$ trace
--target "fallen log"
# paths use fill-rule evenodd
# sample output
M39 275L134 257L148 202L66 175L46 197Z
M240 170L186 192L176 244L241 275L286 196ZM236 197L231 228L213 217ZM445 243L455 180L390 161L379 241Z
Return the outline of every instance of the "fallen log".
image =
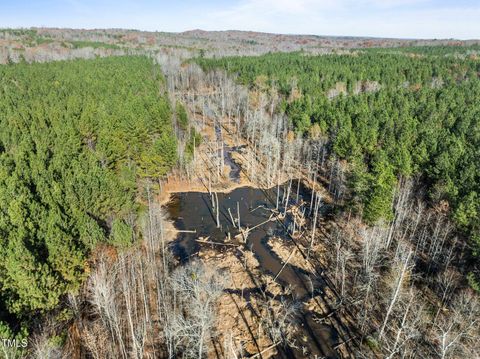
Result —
M273 280L273 281L277 281L276 280L281 273L284 269L288 263L289 261L296 251L297 248L295 247L288 257L287 259L280 270L279 271Z
M248 358L252 359L262 355L263 354L268 351L276 347L279 343L280 342L277 342L266 348L260 352Z
M197 233L196 230L185 230L169 229L164 229L164 231L172 232L185 233Z
M234 246L236 247L240 245L228 243L224 243L209 241L197 239L196 242L204 244L220 245L227 246Z

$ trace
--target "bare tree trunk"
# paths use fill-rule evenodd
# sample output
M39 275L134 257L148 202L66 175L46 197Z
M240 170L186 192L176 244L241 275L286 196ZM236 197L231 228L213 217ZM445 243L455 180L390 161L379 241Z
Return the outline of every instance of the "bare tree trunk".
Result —
M238 228L241 229L240 211L239 208L239 203L237 200L237 218Z
M401 288L408 271L410 258L412 253L412 249L408 249L408 253L403 261L403 265L400 273L397 279L395 287L390 304L388 308L381 328L379 334L379 339L381 340L383 336L388 320L391 314L395 304L399 296Z
M309 248L307 254L307 258L309 258L310 254L311 249L312 250L316 233L317 220L319 208L321 200L321 198L319 194L317 192L316 199L314 213L313 225L310 243Z
M220 228L219 211L219 204L218 195L216 191L214 194L215 195L216 205L216 218L217 228Z

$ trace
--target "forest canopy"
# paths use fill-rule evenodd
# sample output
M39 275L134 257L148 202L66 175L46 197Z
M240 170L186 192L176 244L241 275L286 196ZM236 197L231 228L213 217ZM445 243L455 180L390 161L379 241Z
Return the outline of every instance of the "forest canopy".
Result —
M79 287L86 274L88 253L99 243L104 242L120 245L131 242L137 208L136 199L139 177L162 177L176 162L176 140L173 131L171 109L167 96L161 92L162 76L159 67L146 57L113 57L38 64L23 64L0 66L0 281L0 306L3 320L18 318L13 322L26 321L33 315L56 307L62 295Z

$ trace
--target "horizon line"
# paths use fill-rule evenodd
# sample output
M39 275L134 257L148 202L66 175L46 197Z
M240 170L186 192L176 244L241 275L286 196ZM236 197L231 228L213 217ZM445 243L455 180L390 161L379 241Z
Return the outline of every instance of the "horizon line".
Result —
M0 30L30 30L37 29L72 30L84 31L115 30L141 32L149 33L184 34L190 32L203 32L207 33L218 32L238 32L271 35L296 36L308 36L324 38L343 38L362 39L385 40L417 41L458 41L462 42L475 41L480 41L480 38L474 38L462 39L451 37L453 38L426 38L422 37L414 38L392 37L382 37L367 35L323 35L307 33L279 33L262 31L250 30L229 29L227 30L205 30L200 28L196 28L187 30L179 31L149 30L144 30L137 28L107 27L87 27L81 28L69 27L41 26L34 26L4 27L0 27Z

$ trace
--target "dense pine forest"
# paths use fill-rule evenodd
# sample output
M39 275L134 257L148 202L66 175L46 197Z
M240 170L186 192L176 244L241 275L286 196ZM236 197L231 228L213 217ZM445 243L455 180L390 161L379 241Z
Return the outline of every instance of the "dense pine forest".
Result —
M480 46L478 40L408 40L287 35L235 31L167 33L117 29L113 30L33 29L0 29L0 326L0 358L135 358L214 358L218 359L261 358L474 358L480 356L480 300Z
M1 331L6 338L10 329L18 333L23 326L25 330L38 315L56 307L67 292L75 292L89 273L88 257L99 244L106 243L118 247L127 247L135 240L137 229L136 217L141 208L137 199L141 178L162 178L176 162L176 141L171 120L172 114L169 101L161 89L163 79L159 67L146 57L114 57L101 59L39 64L23 64L0 66L0 280Z
M308 138L324 138L328 141L332 154L349 163L348 186L351 191L349 203L352 209L363 214L364 219L371 224L381 220L390 221L394 218L392 200L399 178L418 177L427 188L427 196L432 206L446 204L451 207L451 216L460 230L471 239L472 253L476 256L480 251L480 108L478 102L480 95L480 62L474 53L476 46L462 48L436 47L361 50L348 55L307 56L303 53L285 54L271 54L254 58L238 57L213 60L202 59L197 62L206 70L220 67L237 76L239 82L254 90L279 94L282 100L276 111L286 114L297 133ZM471 284L478 288L470 273Z

